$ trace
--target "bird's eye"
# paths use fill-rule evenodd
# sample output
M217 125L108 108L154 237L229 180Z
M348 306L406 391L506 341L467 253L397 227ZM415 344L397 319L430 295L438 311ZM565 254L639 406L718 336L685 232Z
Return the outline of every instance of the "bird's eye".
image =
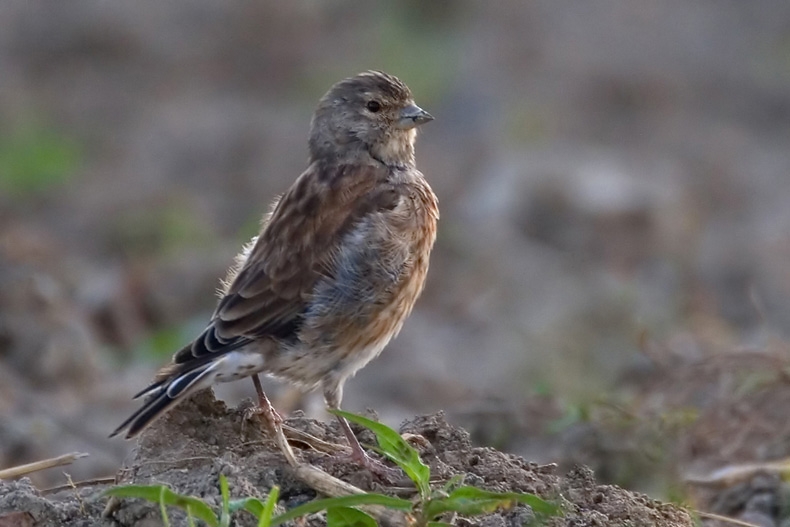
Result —
M375 113L381 110L381 104L377 101L376 100L372 100L367 102L366 107L370 112Z

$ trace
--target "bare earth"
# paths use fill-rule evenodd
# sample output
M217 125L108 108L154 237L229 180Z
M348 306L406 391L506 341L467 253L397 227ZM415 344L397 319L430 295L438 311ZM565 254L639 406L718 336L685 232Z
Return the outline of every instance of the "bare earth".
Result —
M143 435L128 465L117 473L118 483L165 483L179 492L198 496L215 506L220 504L218 474L228 477L232 497L252 496L263 497L273 485L280 486L280 507L290 508L315 498L316 492L294 477L293 472L272 442L265 440L256 422L244 419L245 404L229 409L209 392L202 392L160 421ZM566 516L550 521L551 526L690 526L694 524L686 511L613 486L597 485L590 469L579 467L562 477L554 473L554 465L541 466L490 448L473 447L466 432L447 423L442 414L414 418L404 424L400 432L420 435L426 440L419 443L423 459L430 464L433 478L441 482L459 474L466 474L464 482L490 490L531 492L546 499L559 499L566 507ZM161 524L158 506L141 500L124 500L103 517L107 498L95 498L106 486L87 486L44 495L25 480L0 483L0 526L54 525L75 526L99 525L114 526L152 526ZM368 473L342 458L300 448L296 448L302 458L331 474L364 489L404 495L403 489L387 488L373 481ZM526 506L473 519L458 519L456 525L521 526L534 517ZM329 424L297 416L286 421L288 425L329 442L343 444L342 435L334 423ZM237 513L237 525L255 525L252 515ZM321 514L308 518L308 525L322 525L326 522ZM171 519L175 525L184 519L173 509ZM373 437L362 431L362 442L373 443Z

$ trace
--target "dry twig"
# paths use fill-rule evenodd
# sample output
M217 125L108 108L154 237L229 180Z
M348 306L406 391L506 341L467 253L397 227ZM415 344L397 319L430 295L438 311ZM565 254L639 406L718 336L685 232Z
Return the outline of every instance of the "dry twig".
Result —
M11 479L49 468L60 466L68 465L78 459L86 457L90 454L86 453L75 452L47 459L2 470L0 470L0 479Z

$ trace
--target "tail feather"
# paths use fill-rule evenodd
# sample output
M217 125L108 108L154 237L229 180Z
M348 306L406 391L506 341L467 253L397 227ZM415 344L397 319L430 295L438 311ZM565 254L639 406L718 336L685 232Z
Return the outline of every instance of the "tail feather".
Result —
M162 392L163 387L167 385L168 381L166 378L165 380L161 380L150 385L133 396L133 399L139 399L137 398L152 396Z
M219 366L222 362L208 363L203 367L189 371L175 378L169 383L165 392L167 396L174 400L190 392L198 383Z
M211 386L214 380L211 374L219 363L209 362L170 378L155 383L139 393L136 397L148 395L143 405L109 435L113 437L127 429L125 438L129 439L136 436L167 411L184 400L187 396L196 391Z

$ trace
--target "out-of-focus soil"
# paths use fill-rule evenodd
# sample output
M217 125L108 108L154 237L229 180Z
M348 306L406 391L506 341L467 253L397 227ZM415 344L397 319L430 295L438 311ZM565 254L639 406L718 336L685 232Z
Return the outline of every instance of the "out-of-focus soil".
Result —
M197 496L216 508L221 502L218 481L219 474L227 476L232 497L263 497L276 484L280 489L279 508L289 508L316 498L316 492L298 479L274 445L261 434L259 424L245 418L246 403L237 408L228 408L207 391L197 395L158 422L141 437L131 460L117 475L118 483L163 483L180 492ZM596 483L591 470L580 467L563 476L558 476L553 465L541 466L491 448L474 447L465 431L447 423L442 413L410 420L401 427L401 432L418 435L425 439L418 442L424 461L431 466L432 480L442 482L463 474L465 483L489 490L528 492L562 504L564 515L548 520L547 526L631 526L680 527L693 525L692 518L683 510L616 487ZM162 524L158 505L140 500L121 500L105 510L108 499L96 497L105 486L87 486L44 495L27 480L0 483L0 525L129 526L150 526ZM345 458L307 450L298 450L303 462L313 463L330 474L367 490L403 495L403 489L389 488ZM455 525L521 526L535 517L527 506L520 506L481 517L457 520ZM298 416L285 421L288 425L326 441L343 444L343 436L337 426ZM237 526L256 525L251 515L236 513ZM324 516L317 514L307 518L306 525L325 525ZM186 520L178 511L170 511L171 520L177 524ZM362 442L372 440L368 431L361 434Z

